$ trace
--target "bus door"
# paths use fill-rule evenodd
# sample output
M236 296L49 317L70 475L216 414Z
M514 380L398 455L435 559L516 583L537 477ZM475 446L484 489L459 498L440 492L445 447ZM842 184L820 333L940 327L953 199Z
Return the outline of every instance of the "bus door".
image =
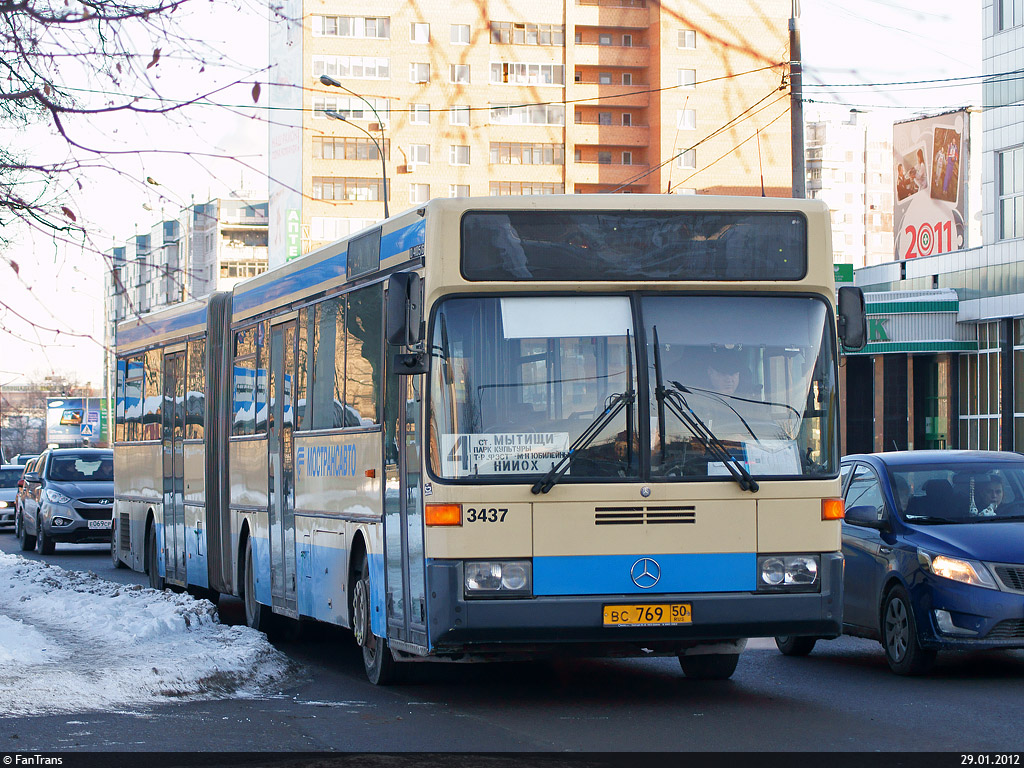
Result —
M385 584L389 640L397 640L423 649L427 648L426 617L423 506L421 469L422 447L422 375L398 376L393 373L393 357L402 348L387 344L385 466L385 495L384 510L386 579Z
M163 533L165 576L167 581L181 585L186 584L186 566L184 496L184 456L183 447L185 412L185 354L183 350L165 354L163 371L164 381L162 410L163 428Z
M272 605L275 611L297 618L295 533L294 518L294 473L293 450L294 414L293 391L295 364L294 350L296 323L292 320L272 326L271 335L268 429L268 451L269 527L271 562L271 583Z

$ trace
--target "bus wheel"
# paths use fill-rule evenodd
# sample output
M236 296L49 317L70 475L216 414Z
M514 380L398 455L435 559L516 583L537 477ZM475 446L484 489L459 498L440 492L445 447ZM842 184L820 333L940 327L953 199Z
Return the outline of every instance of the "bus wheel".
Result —
M154 523L148 530L147 534L146 553L146 569L148 573L149 583L150 587L161 592L164 588L164 578L159 575L157 543Z
M117 531L116 527L112 527L111 536L111 546L110 548L112 564L115 569L122 569L126 567L125 565L119 556L117 540Z
M730 678L736 669L740 654L708 654L687 656L680 654L679 661L683 672L687 678L699 680L725 680Z
M357 644L361 646L365 671L370 682L375 685L388 685L398 681L397 665L388 646L386 639L374 635L371 628L370 585L368 561L364 558L361 564L359 578L354 586L353 599L352 628Z
M805 656L811 653L817 641L817 637L782 636L778 636L774 639L779 650L783 655L795 657Z
M273 617L271 609L257 601L255 590L255 576L251 537L246 542L244 565L244 576L243 599L245 610L246 622L249 627L265 633L270 632L270 624Z

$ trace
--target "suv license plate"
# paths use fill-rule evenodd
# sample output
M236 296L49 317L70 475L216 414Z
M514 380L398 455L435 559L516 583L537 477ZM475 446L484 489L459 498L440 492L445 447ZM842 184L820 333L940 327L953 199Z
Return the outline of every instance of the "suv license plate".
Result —
M112 520L88 520L88 529L112 529Z
M688 624L692 622L691 605L683 603L677 604L644 604L622 605L606 605L603 609L603 626L666 626Z

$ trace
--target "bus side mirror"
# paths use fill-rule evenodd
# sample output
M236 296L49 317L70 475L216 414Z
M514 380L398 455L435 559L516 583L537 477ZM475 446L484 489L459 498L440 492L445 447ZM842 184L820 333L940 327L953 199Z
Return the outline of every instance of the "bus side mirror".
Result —
M416 344L422 339L422 300L421 279L419 275L414 273L395 273L389 279L386 312L386 333L388 342L397 346L407 346Z
M861 288L853 286L842 286L838 292L838 335L843 345L847 350L858 351L865 347L867 339L866 307L864 295Z

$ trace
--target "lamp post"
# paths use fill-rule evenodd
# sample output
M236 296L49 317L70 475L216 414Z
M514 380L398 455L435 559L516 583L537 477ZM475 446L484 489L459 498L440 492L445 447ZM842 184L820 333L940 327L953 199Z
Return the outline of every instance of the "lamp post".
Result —
M339 88L361 100L368 106L375 116L381 136L381 142L378 142L371 132L334 110L325 110L324 112L328 117L346 122L356 127L365 133L374 143L381 157L382 167L382 173L384 212L385 219L389 217L388 200L388 186L386 172L385 156L383 151L384 133L383 122L373 104L363 96L349 89L334 78L324 74L319 79L323 85Z

